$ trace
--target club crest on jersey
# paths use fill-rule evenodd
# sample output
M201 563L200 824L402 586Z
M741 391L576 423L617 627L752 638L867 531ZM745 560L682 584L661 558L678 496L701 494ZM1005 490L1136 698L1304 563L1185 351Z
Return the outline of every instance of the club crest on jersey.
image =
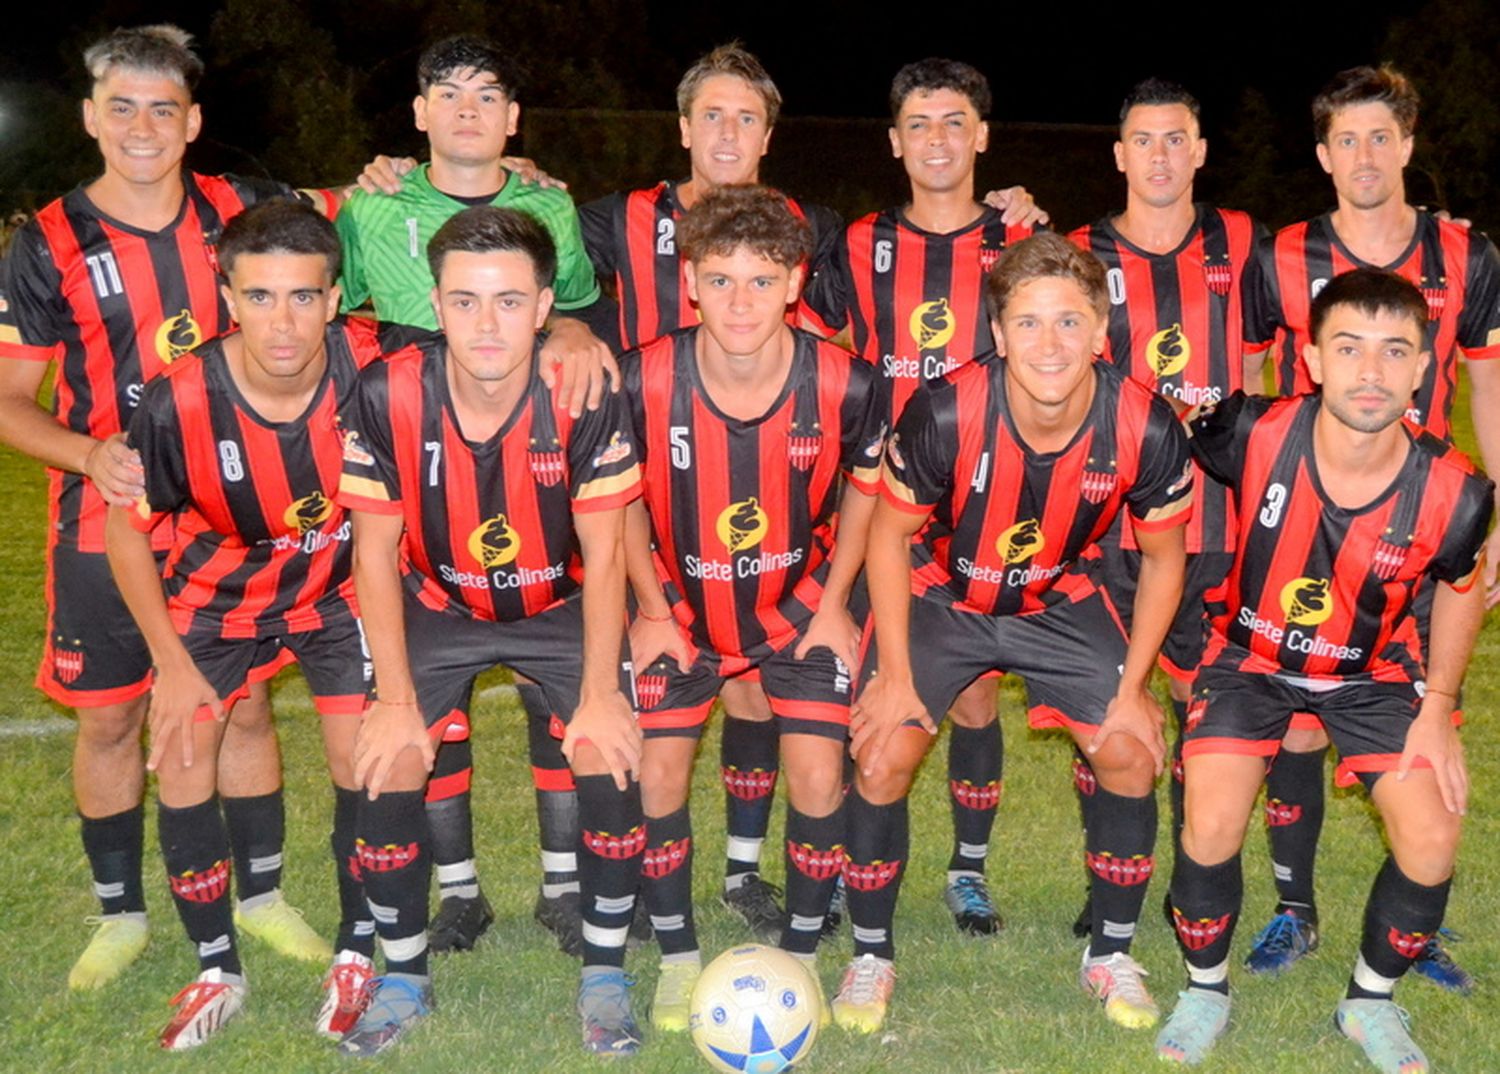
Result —
M1430 934L1421 932L1404 932L1392 926L1388 929L1387 940L1391 947L1403 958L1414 959L1419 955L1429 939Z
M467 540L467 550L487 570L509 564L517 558L521 545L520 536L509 524L504 514L499 514L483 522L472 531Z
M1285 827L1296 823L1302 817L1302 808L1300 804L1287 803L1277 798L1269 798L1265 804L1266 823L1272 827Z
M1233 276L1232 267L1227 253L1215 257L1211 256L1205 258L1204 271L1205 280L1210 290L1215 294L1221 297L1227 296L1232 288Z
M1400 545L1389 542L1383 539L1377 539L1372 558L1372 569L1377 576L1384 581L1390 581L1396 578L1405 564L1407 549Z
M753 548L763 540L768 530L768 517L754 496L727 506L718 516L715 527L717 536L731 554Z
M721 779L727 793L740 800L751 801L767 797L773 793L777 780L777 774L775 770L768 771L762 768L742 769L735 766L722 766L721 771Z
M855 890L867 892L882 889L889 885L900 871L903 862L899 860L891 861L876 861L866 864L856 863L846 858L843 869L843 874L846 885Z
M787 449L789 458L794 467L804 472L810 469L816 461L821 450L822 439L815 422L810 432L800 431L795 421L788 433Z
M611 860L623 860L637 856L644 851L647 836L645 825L636 825L622 835L583 829L581 833L584 846L597 856Z
M639 709L643 711L655 708L663 699L666 691L667 679L665 675L643 674L636 677L634 686L636 703Z
M288 505L283 515L282 522L300 536L324 522L334 510L334 503L319 490L314 491Z
M1020 521L1003 531L996 540L995 549L1005 563L1012 565L1026 561L1042 550L1045 545L1045 539L1040 527L1039 520L1033 518Z
M988 275L1003 251L1003 245L991 245L981 242L978 252L978 261L981 273Z
M402 846L395 844L387 844L380 846L373 846L360 839L356 839L354 857L361 871L376 872L391 872L405 867L417 859L420 852L418 843L412 842Z
M1435 321L1441 318L1445 309L1447 296L1446 277L1440 277L1435 285L1430 284L1424 276L1420 289L1428 307L1429 319Z
M622 434L617 431L612 433L608 445L592 460L592 466L601 467L622 461L631 454L631 442L627 439L622 439Z
M84 653L78 650L58 649L54 648L52 655L52 662L56 678L66 685L75 681L82 675L84 668Z
M1001 794L1001 782L997 780L977 785L967 780L950 780L950 794L957 803L965 808L973 810L992 810L997 807Z
M201 345L203 338L202 330L188 309L184 308L161 324L156 331L154 338L154 346L160 360L168 364Z
M340 434L342 441L342 456L344 461L361 466L373 466L375 462L374 458L359 442L360 437L358 431L340 428Z
M564 454L557 439L553 438L550 447L541 447L535 439L531 440L528 452L528 462L533 478L546 487L556 486L563 480L566 470ZM627 454L629 447L628 442L625 446Z
M1147 344L1146 357L1156 377L1161 378L1176 375L1186 367L1191 357L1191 345L1183 333L1181 323L1174 323L1154 333Z
M1300 577L1291 580L1281 590L1279 601L1288 623L1301 626L1317 626L1328 620L1333 612L1333 601L1330 592L1330 580Z
M1201 950L1211 945L1222 936L1229 924L1232 914L1227 913L1217 918L1187 919L1175 905L1172 909L1173 923L1179 938L1184 946L1190 950Z
M1090 765L1080 758L1075 756L1072 761L1072 775L1075 786L1079 793L1086 796L1091 796L1097 791L1097 779Z
M221 236L221 229L203 231L203 248L206 261L215 275L219 276L223 275L220 265L217 250L217 242Z
M1086 866L1097 876L1109 883L1119 886L1136 886L1146 883L1154 872L1154 855L1133 855L1127 858L1118 857L1107 852L1085 852Z
M920 350L935 350L946 346L952 338L956 329L956 318L945 296L919 304L912 312L908 320L908 328L911 336Z
M816 881L830 880L840 875L845 865L846 855L844 846L840 844L824 849L814 847L806 843L798 843L788 840L786 846L788 858L799 872Z
M1112 471L1099 471L1087 469L1082 471L1080 483L1080 492L1084 499L1095 505L1101 504L1108 500L1115 490L1118 481L1117 474Z
M691 852L692 841L690 836L679 840L670 840L659 846L646 847L642 860L642 874L651 879L659 879L670 874L681 868Z
M179 875L169 875L169 883L174 896L194 903L209 903L220 899L226 893L231 871L230 861L221 859L202 872L189 871Z

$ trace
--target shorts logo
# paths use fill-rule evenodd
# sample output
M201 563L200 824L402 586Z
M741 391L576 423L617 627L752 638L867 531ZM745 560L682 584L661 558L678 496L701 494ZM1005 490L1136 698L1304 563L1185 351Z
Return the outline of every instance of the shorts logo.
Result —
M887 425L883 422L878 433L865 447L863 453L866 458L872 460L878 460L883 452L888 429Z
M643 674L635 678L635 696L638 708L643 711L652 709L661 703L665 695L667 683L667 677L663 675Z
M860 864L846 858L843 869L843 875L847 886L853 889L866 892L882 889L889 885L901 870L903 861L877 861L867 864Z
M1001 782L997 780L977 785L967 780L950 780L950 792L953 799L963 807L973 810L992 810L997 808L1001 793Z
M1276 798L1271 798L1266 801L1264 809L1267 825L1273 827L1283 827L1295 824L1302 817L1302 808L1300 804L1288 803Z
M747 550L756 546L765 538L768 528L768 517L754 496L728 505L718 516L715 527L717 536L731 554Z
M893 432L886 443L885 450L891 464L900 469L905 469L904 457L899 448L899 433Z
M1183 760L1180 756L1175 756L1172 761L1171 766L1171 774L1174 781L1179 784L1185 784Z
M1226 930L1233 915L1227 913L1217 918L1187 919L1175 905L1172 909L1172 917L1177 934L1181 942L1187 949L1195 951L1204 949L1218 940Z
M343 456L344 461L363 466L373 466L375 461L373 456L360 445L358 431L344 428L341 432Z
M800 432L795 421L788 433L788 453L791 464L800 471L806 472L814 465L821 451L822 438L818 430L818 424L814 423L811 432Z
M1034 518L1021 521L1008 528L998 536L995 546L996 550L1006 564L1015 564L1028 560L1045 547L1045 539L1040 527L1039 520Z
M84 653L76 650L69 650L53 649L52 660L55 677L64 684L69 684L75 681L83 674L84 666Z
M168 364L199 346L203 341L203 332L189 310L184 308L180 312L164 321L158 328L154 337L154 346L161 361Z
M786 846L787 854L794 867L802 874L816 881L830 880L840 875L845 866L846 854L844 846L839 844L827 849L816 848L806 843L798 843L788 840Z
M1301 626L1317 626L1329 619L1333 612L1333 602L1329 592L1330 580L1299 577L1291 580L1281 590L1279 600L1288 623Z
M1426 944L1430 934L1421 932L1404 932L1392 926L1388 931L1387 939L1391 947L1403 958L1414 959L1419 955Z
M1447 290L1445 278L1439 278L1436 286L1429 285L1428 280L1424 278L1420 289L1427 303L1429 314L1429 319L1435 321L1442 317L1446 304Z
M601 467L622 461L631 454L631 444L629 440L623 440L620 431L612 433L608 444L600 454L593 459L592 466Z
M481 523L472 531L467 540L467 550L485 569L491 569L509 564L517 558L521 545L519 534L508 524L505 514L499 514Z
M645 849L642 861L642 874L651 879L659 879L673 873L682 866L691 853L692 841L690 837L679 840L669 841L659 846L649 846Z
M1377 577L1384 581L1391 581L1398 575L1404 565L1407 553L1406 548L1379 538L1374 547L1372 568Z
M756 768L747 770L732 766L723 766L721 770L721 778L727 793L740 800L751 801L767 797L773 793L777 780L778 771Z
M216 901L225 895L231 871L229 860L219 860L201 873L190 871L180 875L169 875L169 883L174 896L193 903L208 903Z
M1120 886L1136 886L1146 883L1154 872L1154 855L1136 855L1126 858L1117 857L1107 852L1085 852L1086 866L1097 876L1107 882Z
M1091 767L1082 758L1074 757L1072 764L1072 773L1075 786L1079 793L1086 796L1092 796L1097 788L1097 781Z
M945 347L953 337L956 327L956 319L945 297L923 302L913 310L908 321L908 329L913 339L921 350L933 350Z
M528 453L528 464L534 479L544 486L553 487L562 481L566 472L565 457L557 439L553 436L550 447L539 447L535 437L530 441ZM595 465L603 465L596 460ZM629 445L625 447L628 454Z
M581 833L584 846L597 856L611 860L622 860L634 857L642 853L646 843L646 828L638 824L622 835L592 831L584 828Z
M379 872L392 872L405 867L417 859L420 853L419 843L412 842L402 846L394 844L386 844L382 846L373 846L360 839L355 840L355 857L360 871Z
M1183 334L1181 323L1175 323L1156 332L1147 343L1146 357L1157 378L1168 377L1181 372L1191 359L1191 345Z
M1098 471L1086 469L1081 474L1080 491L1085 500L1096 505L1104 503L1113 493L1117 485L1117 475L1111 471Z
M1202 721L1205 715L1208 700L1206 696L1192 698L1189 704L1183 730L1183 734L1188 734L1195 730Z
M1205 280L1210 290L1221 297L1228 295L1232 287L1233 279L1232 267L1226 254L1220 258L1213 260L1205 259L1204 270Z
M300 536L324 522L334 510L334 504L319 489L291 503L284 512L282 521L289 529L293 530Z

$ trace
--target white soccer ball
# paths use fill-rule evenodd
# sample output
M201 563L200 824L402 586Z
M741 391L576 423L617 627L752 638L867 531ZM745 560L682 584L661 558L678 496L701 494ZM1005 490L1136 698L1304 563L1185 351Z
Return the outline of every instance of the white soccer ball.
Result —
M701 973L691 997L690 1031L695 1046L715 1069L733 1074L777 1074L807 1056L816 1038L820 1019L819 988L807 968L796 957L779 949L762 945L748 945L730 949L713 960Z

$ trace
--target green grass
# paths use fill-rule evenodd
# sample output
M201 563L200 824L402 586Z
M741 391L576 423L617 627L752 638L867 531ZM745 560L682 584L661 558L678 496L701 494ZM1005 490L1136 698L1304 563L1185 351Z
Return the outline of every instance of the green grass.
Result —
M1079 946L1068 931L1083 889L1077 816L1063 741L1024 730L1017 691L1005 694L1006 791L991 857L991 880L1009 927L991 940L961 939L938 898L950 837L941 763L927 766L913 792L913 850L898 918L900 980L886 1035L874 1040L828 1030L805 1069L822 1071L1131 1072L1153 1067L1150 1035L1112 1027L1075 985ZM6 542L0 545L0 750L6 778L0 788L0 925L6 953L0 982L0 1071L182 1070L187 1060L162 1055L153 1045L173 995L197 970L166 893L154 833L147 835L147 896L156 930L147 954L120 983L96 995L71 996L63 983L86 935L81 919L95 911L79 841L68 776L71 741L61 717L30 685L42 638L43 481L35 464L0 450L0 479L9 506ZM572 1004L575 968L529 918L537 877L532 799L521 714L499 690L478 705L475 721L480 872L500 918L477 952L436 963L439 1011L383 1066L420 1071L570 1071L594 1066L579 1053ZM1234 1024L1206 1070L1339 1074L1367 1070L1356 1048L1338 1038L1329 1021L1357 947L1360 910L1383 851L1363 794L1338 792L1331 798L1318 883L1325 928L1323 949L1281 981L1252 980L1237 972ZM1500 940L1489 926L1500 886L1500 838L1494 805L1500 786L1500 739L1493 720L1500 680L1495 673L1500 628L1488 625L1467 680L1467 741L1474 800L1448 920L1470 937L1457 953L1481 978L1476 996L1460 1000L1414 979L1400 990L1437 1069L1470 1072L1500 1070L1500 1015L1494 971ZM247 1012L200 1056L224 1073L352 1069L311 1033L321 969L282 961L248 940L244 956L253 989ZM288 895L316 927L331 936L337 912L325 840L331 799L312 710L300 679L293 671L279 680L276 693L289 793ZM692 799L700 834L696 890L703 947L711 954L745 938L715 898L722 845L715 733L706 744ZM1136 947L1160 1002L1169 1007L1182 976L1174 943L1157 910L1168 864L1165 853ZM1264 841L1256 823L1246 847L1247 920L1235 945L1241 953L1273 898ZM628 1069L643 1072L706 1070L685 1038L654 1038ZM822 976L830 990L849 951L847 931L822 956ZM643 1009L655 977L654 951L631 955Z

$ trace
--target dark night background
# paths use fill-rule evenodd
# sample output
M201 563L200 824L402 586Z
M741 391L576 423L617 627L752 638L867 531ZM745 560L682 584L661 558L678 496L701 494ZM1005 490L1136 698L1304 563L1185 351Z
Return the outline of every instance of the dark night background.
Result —
M570 182L578 199L685 173L687 160L676 142L673 90L683 69L711 45L737 37L762 58L785 95L785 112L762 173L766 180L852 215L902 199L905 178L887 150L885 97L891 75L903 62L933 54L965 59L987 73L996 94L990 152L981 160L980 188L1023 182L1066 228L1115 208L1124 196L1109 153L1119 99L1134 81L1151 73L1181 80L1202 99L1210 153L1197 196L1250 211L1276 226L1329 208L1333 193L1314 160L1307 102L1331 73L1354 64L1390 60L1414 77L1424 97L1417 152L1407 178L1410 201L1452 209L1495 231L1500 221L1500 25L1494 0L1434 0L1387 4L1326 3L1037 5L954 3L909 5L905 18L880 17L868 4L839 0L691 6L640 0L416 3L411 0L232 0L221 4L117 1L55 14L41 9L10 17L6 63L0 76L0 209L34 208L96 172L98 159L77 118L77 102L86 91L79 55L83 46L113 26L172 20L195 33L209 69L199 92L206 128L187 159L198 170L270 175L304 185L345 183L375 151L419 155L424 143L410 122L416 57L428 40L462 30L484 32L513 47L528 69L519 139L512 146Z

